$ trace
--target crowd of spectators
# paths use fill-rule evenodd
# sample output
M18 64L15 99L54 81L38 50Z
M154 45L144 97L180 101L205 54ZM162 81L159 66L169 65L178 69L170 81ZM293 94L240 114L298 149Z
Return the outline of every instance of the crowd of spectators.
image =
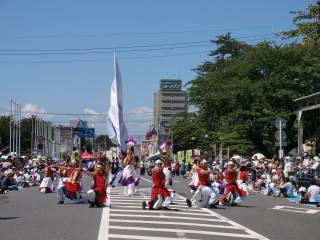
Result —
M40 184L43 178L42 173L42 169L47 165L54 163L54 161L50 158L39 158L16 156L10 155L4 156L0 152L0 194L4 194L10 191L21 190L25 188L41 185Z

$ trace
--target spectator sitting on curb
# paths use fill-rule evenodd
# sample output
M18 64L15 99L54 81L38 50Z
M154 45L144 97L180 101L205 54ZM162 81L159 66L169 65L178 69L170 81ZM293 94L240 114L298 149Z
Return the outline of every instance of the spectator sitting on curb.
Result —
M280 192L275 196L279 197L283 196L284 197L290 198L294 197L294 190L292 185L288 178L284 177L282 177L282 181L276 186L279 188Z
M302 204L310 203L309 202L309 198L307 193L307 189L304 187L300 187L298 193L299 191L300 196L301 195L298 201L297 202L297 203Z

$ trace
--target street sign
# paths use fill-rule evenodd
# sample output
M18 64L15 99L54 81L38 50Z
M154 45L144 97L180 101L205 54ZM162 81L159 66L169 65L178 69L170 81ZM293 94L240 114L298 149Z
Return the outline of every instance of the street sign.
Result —
M77 133L80 138L94 138L95 136L95 129L93 128L78 128L78 132Z
M282 142L281 144L282 148L283 146L287 146L287 142ZM280 142L275 142L275 146L280 146Z
M282 118L279 118L275 120L275 127L278 129L282 129L286 127L286 123L287 121L286 120Z
M286 140L287 136L285 132L282 130L277 130L275 134L275 136L276 140L280 142Z

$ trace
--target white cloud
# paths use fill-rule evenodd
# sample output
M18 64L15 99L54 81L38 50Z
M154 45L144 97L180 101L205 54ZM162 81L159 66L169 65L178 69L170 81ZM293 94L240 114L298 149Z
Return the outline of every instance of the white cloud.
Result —
M45 120L48 120L54 118L54 115L48 114L45 108L41 108L34 104L29 103L22 107L21 106L22 117L29 118L33 115L36 115Z

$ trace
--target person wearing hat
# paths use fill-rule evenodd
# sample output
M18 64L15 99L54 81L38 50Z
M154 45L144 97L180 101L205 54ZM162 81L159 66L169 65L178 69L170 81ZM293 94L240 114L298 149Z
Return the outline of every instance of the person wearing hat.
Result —
M93 188L88 191L89 208L93 208L94 206L98 207L102 207L103 205L107 203L107 196L106 194L108 182L107 180L106 165L102 162L98 162L95 167L95 171L93 172L88 171L84 169L83 170L84 173L93 178L93 182L92 187ZM110 201L109 204L110 206Z
M300 196L299 200L297 202L300 204L304 204L309 203L309 197L307 193L307 189L304 187L300 187L298 191L299 195L300 193Z
M219 205L226 205L229 197L229 204L236 206L241 202L243 201L247 194L247 192L241 189L239 189L236 181L237 177L237 171L236 171L239 166L239 164L235 161L229 161L227 164L227 168L225 172L225 180L227 184L226 183L225 193L219 202ZM236 195L236 198L233 198L233 195Z
M213 208L217 208L216 205L218 203L217 199L219 194L219 190L211 185L210 180L210 175L212 172L212 170L208 170L208 164L207 160L203 159L200 163L199 167L197 169L198 179L199 179L198 183L198 187L192 199L186 199L186 202L188 207L192 207L192 204L196 205L197 207L204 208L208 207Z
M159 159L155 161L155 166L152 171L152 177L153 185L151 191L151 196L150 201L143 201L142 204L142 208L144 209L148 206L149 210L153 209L157 210L161 209L165 210L169 209L168 207L172 201L174 199L172 199L170 191L165 187L165 175L163 172L164 165L160 159Z

